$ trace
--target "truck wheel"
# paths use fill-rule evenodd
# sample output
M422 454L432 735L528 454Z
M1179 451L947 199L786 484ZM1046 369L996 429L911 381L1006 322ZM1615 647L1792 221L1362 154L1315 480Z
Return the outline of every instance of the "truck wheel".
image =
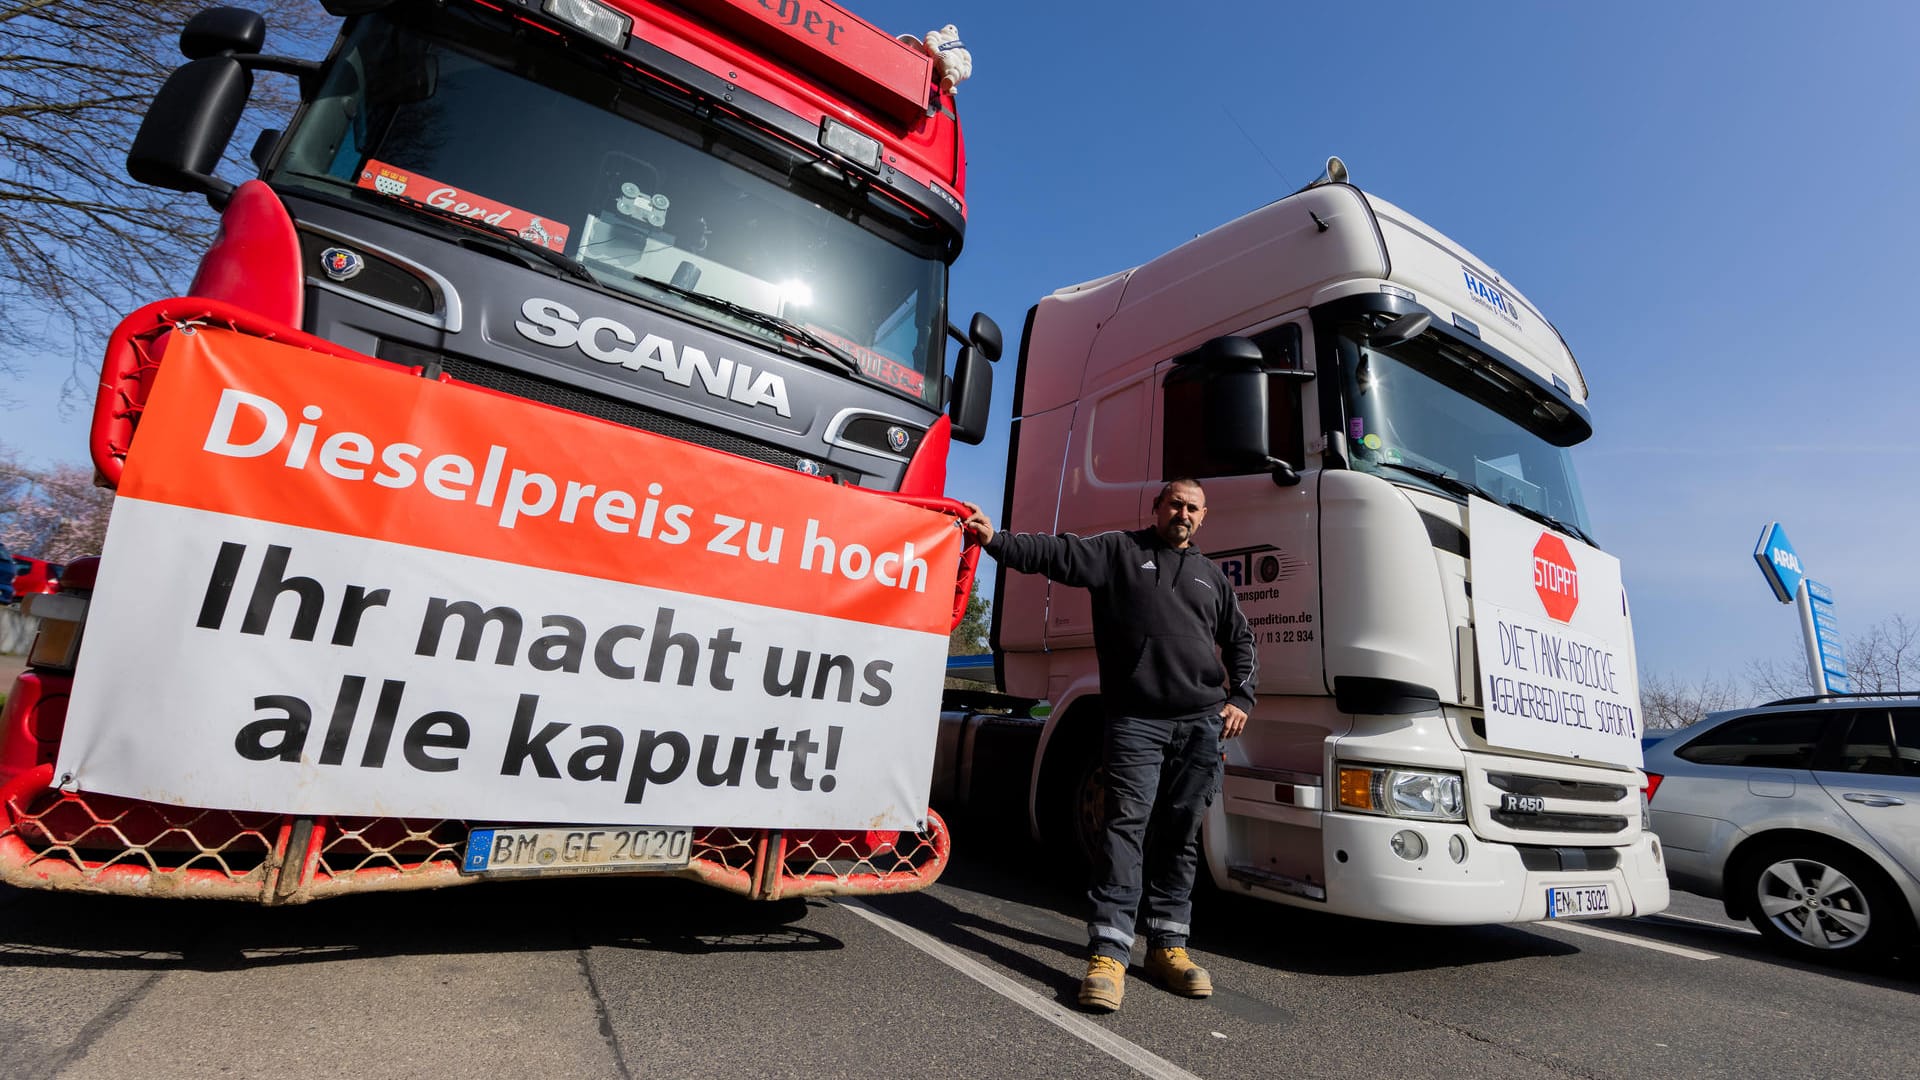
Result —
M1096 733L1082 733L1050 754L1044 789L1042 831L1046 844L1060 862L1062 873L1078 883L1086 880L1095 864L1104 813L1106 786L1100 759L1100 744Z
M1746 901L1750 922L1771 942L1802 958L1827 963L1858 963L1884 956L1888 946L1911 927L1911 917L1901 899L1871 862L1843 845L1811 839L1775 842L1743 861L1741 880L1735 884Z

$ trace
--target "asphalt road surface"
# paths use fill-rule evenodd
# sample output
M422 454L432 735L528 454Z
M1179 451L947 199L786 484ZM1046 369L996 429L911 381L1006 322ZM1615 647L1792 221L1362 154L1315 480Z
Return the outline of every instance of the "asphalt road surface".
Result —
M955 825L957 863L926 893L862 901L753 905L680 880L611 879L518 883L324 901L295 909L0 891L0 1077L677 1077L1378 1077L1383 1076L1606 1077L1909 1074L1909 1046L1920 1019L1920 969L1903 960L1859 972L1784 961L1708 901L1681 895L1669 914L1647 919L1467 929L1407 928L1343 920L1212 893L1201 897L1194 951L1221 989L1206 1002L1172 997L1134 976L1119 1014L1091 1018L1070 1007L1083 966L1081 899L1013 829L961 821Z

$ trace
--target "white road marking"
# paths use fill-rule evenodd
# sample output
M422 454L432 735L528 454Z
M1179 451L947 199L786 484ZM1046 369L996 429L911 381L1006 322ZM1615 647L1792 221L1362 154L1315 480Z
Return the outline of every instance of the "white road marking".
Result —
M1197 1076L1119 1036L1024 985L996 971L923 932L887 916L856 899L841 898L840 905L1014 1003L1030 1011L1153 1080L1201 1080Z
M1534 926L1596 937L1696 960L1710 960L1718 958L1717 954L1710 953L1583 925L1549 920L1536 922Z
M1655 921L1674 921L1696 925L1734 933L1758 936L1759 932L1747 924L1722 922L1666 912L1661 912L1646 917Z

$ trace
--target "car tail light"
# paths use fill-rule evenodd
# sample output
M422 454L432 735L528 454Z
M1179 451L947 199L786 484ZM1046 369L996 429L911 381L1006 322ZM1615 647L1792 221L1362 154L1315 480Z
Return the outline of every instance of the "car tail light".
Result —
M1646 776L1648 781L1643 790L1645 800L1650 804L1663 779L1663 775L1649 772Z
M87 605L83 597L68 593L30 595L25 605L27 615L39 620L38 632L29 651L28 662L32 667L71 672L75 664Z

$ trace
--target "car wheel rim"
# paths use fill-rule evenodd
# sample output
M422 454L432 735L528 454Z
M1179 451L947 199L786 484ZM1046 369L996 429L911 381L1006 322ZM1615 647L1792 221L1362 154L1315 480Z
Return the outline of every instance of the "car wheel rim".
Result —
M1852 947L1865 938L1871 926L1871 912L1866 895L1860 887L1838 869L1814 859L1785 859L1767 866L1759 876L1756 899L1763 914L1785 936L1810 948L1829 951Z

